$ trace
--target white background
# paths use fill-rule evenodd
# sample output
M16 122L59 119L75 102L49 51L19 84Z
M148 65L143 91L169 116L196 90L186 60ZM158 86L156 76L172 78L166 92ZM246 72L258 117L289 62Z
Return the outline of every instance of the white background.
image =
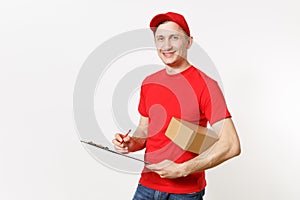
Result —
M33 200L37 199L62 200L130 199L140 176L114 171L97 162L80 144L73 118L72 98L75 81L82 64L91 52L103 42L115 35L138 28L147 28L150 20L157 13L175 11L185 15L196 42L201 45L212 59L217 67L222 79L229 108L241 139L242 155L207 172L208 185L204 199L211 200L229 199L234 200L276 200L282 199L295 200L299 198L300 176L300 152L298 123L300 110L299 102L300 48L300 6L298 1L256 0L246 2L237 0L219 1L130 1L103 1L55 0L49 1L27 0L12 0L0 2L0 135L0 199L11 200L20 199Z

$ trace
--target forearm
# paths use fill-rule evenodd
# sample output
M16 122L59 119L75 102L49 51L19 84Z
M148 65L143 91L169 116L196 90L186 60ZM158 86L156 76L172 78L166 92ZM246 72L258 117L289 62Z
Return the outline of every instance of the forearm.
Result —
M145 148L147 138L148 122L148 118L142 116L141 115L139 124L137 128L133 134L133 136L125 135L123 135L119 133L116 134L114 139L112 141L113 145L114 143L115 150L121 153L127 153L137 151L142 149Z
M129 152L133 152L138 151L144 149L146 145L147 135L147 127L142 126L138 126L133 135L130 139L131 140L129 144L128 149Z
M240 145L239 140L232 122L230 119L224 121L224 123L221 128L217 129L218 132L219 130L220 137L213 147L202 154L182 164L183 170L186 176L187 175L196 172L205 170L211 168L212 168L222 163L227 160L240 154Z
M128 151L131 152L133 152L141 150L145 148L146 140L145 138L131 137L131 141L132 140L129 145L128 147Z
M190 174L195 172L202 171L207 169L212 168L235 156L239 155L239 150L238 150L234 147L225 146L221 144L216 143L214 147L204 156L205 155L200 155L182 164L185 172L186 174Z

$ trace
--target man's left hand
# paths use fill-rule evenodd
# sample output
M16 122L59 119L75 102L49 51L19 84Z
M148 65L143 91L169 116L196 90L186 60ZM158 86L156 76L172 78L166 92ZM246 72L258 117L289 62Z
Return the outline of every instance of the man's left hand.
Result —
M165 160L161 162L156 164L154 164L146 165L147 168L156 173L162 178L167 178L172 179L176 178L183 177L187 176L182 164L178 164L170 160Z

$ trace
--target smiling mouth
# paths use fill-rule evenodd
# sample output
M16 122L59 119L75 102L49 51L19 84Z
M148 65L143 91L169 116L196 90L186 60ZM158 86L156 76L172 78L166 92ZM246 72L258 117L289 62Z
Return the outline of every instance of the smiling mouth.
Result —
M173 52L163 52L162 54L167 58L168 58L172 57L175 53L175 51Z

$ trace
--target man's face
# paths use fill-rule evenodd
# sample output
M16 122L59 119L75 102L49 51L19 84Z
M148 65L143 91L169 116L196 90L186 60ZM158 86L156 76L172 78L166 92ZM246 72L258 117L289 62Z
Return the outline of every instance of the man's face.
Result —
M155 42L158 54L162 61L167 65L171 67L179 67L184 64L188 63L186 59L187 59L187 49L191 46L192 42L192 38L187 36L186 34L180 26L174 22L170 21L168 21L158 26L158 27L155 33Z

